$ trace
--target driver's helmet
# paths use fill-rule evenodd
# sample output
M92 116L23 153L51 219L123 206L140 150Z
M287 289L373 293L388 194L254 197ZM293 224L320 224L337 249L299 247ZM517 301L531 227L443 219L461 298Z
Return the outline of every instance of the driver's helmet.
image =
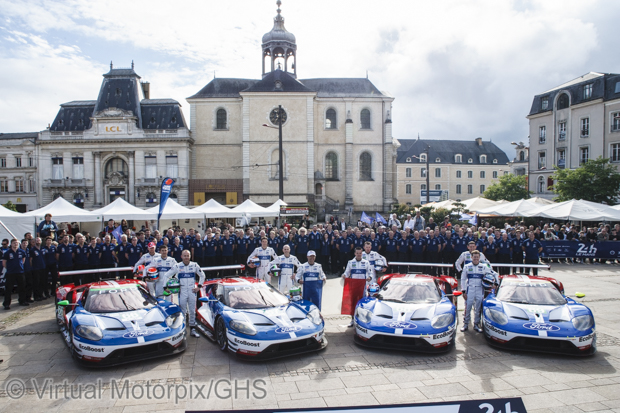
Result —
M151 267L147 269L146 280L148 282L154 282L158 281L159 277L159 270L158 272L157 268Z
M279 276L281 271L281 269L277 264L273 264L269 269L269 271L272 275Z
M260 259L258 257L254 257L250 259L250 263L254 264L256 267L260 267Z
M136 272L135 272L138 276L142 277L145 266L143 265L139 265L137 268Z
M289 290L289 293L293 301L297 301L301 300L301 287L294 287Z
M170 278L167 282L165 287L169 293L174 294L178 294L180 290L180 283L178 279L176 278Z
M482 279L482 286L485 288L492 288L495 282L495 278L492 274L488 274L488 273L484 275Z
M367 291L369 296L373 296L379 292L380 290L380 286L376 283L372 283L367 286Z
M383 270L384 265L383 260L380 259L375 261L374 266L375 271L377 271L379 272Z

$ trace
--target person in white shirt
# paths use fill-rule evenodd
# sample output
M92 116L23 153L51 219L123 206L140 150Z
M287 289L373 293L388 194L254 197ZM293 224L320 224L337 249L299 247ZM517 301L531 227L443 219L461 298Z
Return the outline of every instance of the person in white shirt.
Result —
M164 282L164 275L178 262L173 258L168 256L168 247L163 244L160 248L160 256L153 258L149 264L144 269L144 275L146 276L149 268L156 268L160 278L154 282L147 282L147 285L152 296L156 298L163 298L164 288L166 284Z
M357 247L355 250L355 258L349 261L346 268L344 273L342 274L342 278L365 279L367 283L368 281L372 280L373 274L372 267L369 261L362 258L363 252L361 247ZM353 297L353 301L357 302L362 298L365 291L363 291L362 296L358 297ZM354 324L353 314L351 313L352 319L348 327L352 327ZM354 305L351 311L355 311Z
M407 214L407 218L404 223L403 225L403 229L405 230L410 229L412 233L414 229L414 221L412 218L411 214Z
M297 257L290 254L290 246L285 244L282 249L283 255L277 257L267 265L270 269L275 264L280 267L280 275L277 286L278 290L284 294L287 294L294 284L295 267L299 268L301 265Z
M323 271L321 264L315 263L316 253L311 249L307 254L308 261L300 266L295 277L297 282L302 285L302 296L303 300L309 301L316 305L321 310L322 293L322 289L326 281L326 277Z
M269 262L278 257L272 247L268 247L268 239L265 237L261 237L261 247L257 247L249 256L247 262L251 269L258 267L252 262L253 258L257 257L260 261L260 265L256 271L258 279L264 280L268 283L272 282L271 281L271 277L269 273Z
M362 253L362 259L369 261L372 269L372 278L369 283L376 283L379 276L377 273L377 268L375 267L382 266L381 273L385 273L387 268L387 262L386 258L377 252L371 250L372 246L371 242L366 241L364 244L364 250Z

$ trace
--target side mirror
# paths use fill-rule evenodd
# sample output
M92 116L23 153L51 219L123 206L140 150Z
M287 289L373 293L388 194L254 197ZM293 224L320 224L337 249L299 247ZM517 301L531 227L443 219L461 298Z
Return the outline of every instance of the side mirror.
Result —
M460 291L456 291L451 295L456 296L457 296L457 297L462 295L462 292Z
M62 300L57 303L58 306L67 306L71 305L68 300Z
M200 297L198 300L198 301L203 302L213 302L217 301L216 299L207 297Z

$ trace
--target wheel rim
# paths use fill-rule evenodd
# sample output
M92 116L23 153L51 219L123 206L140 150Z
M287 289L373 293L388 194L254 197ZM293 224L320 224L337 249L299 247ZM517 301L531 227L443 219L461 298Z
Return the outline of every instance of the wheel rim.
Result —
M218 321L217 326L217 340L220 347L220 348L224 348L227 344L227 340L226 336L224 323L221 317Z

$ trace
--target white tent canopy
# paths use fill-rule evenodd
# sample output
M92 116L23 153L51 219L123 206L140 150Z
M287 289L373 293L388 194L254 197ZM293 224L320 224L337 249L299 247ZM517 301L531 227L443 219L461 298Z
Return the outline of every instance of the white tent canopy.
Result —
M241 204L231 210L237 213L242 213L249 214L253 217L268 217L279 216L279 208L277 212L275 212L267 208L262 207L259 205L248 199Z
M49 213L52 215L52 219L56 222L92 222L101 221L102 215L79 208L64 199L65 198L60 197L49 204L39 209L27 212L22 215L26 216L35 217L38 223L44 219L45 215Z
M528 199L523 199L511 202L488 207L477 211L479 214L483 214L505 216L513 216L511 217L521 216L534 210L546 205L552 204L553 202L543 198L536 197Z
M614 205L616 206L612 206L611 208L616 210L620 210L620 205Z
M282 200L279 199L270 206L265 209L267 209L279 215L280 211L280 206L283 205L288 205L287 203Z
M21 240L23 236L26 232L33 232L35 221L33 217L24 216L23 214L10 210L1 205L0 206L0 219L2 222L14 236ZM13 238L10 234L4 227L0 226L0 238Z
M583 200L572 200L544 206L523 215L527 217L540 217L556 219L565 219L579 221L597 221L601 220L616 221L620 221L620 211L606 205Z
M211 198L206 202L199 206L192 209L192 211L197 212L202 212L206 218L232 218L241 217L241 213L235 212L231 209L219 203L215 200Z
M182 206L173 199L168 199L165 205L163 213L160 219L179 219L200 218L204 218L204 212L200 211L196 211ZM150 213L155 213L154 218L156 219L159 212L159 205L155 206L146 210Z
M478 212L483 209L498 205L498 202L488 199L481 197L477 197L469 199L462 201L465 206L465 208L471 212Z
M133 220L141 220L156 219L158 213L154 213L141 209L130 204L121 198L117 198L116 200L102 208L93 211L91 212L101 216L105 219L113 219L118 220L122 219Z

